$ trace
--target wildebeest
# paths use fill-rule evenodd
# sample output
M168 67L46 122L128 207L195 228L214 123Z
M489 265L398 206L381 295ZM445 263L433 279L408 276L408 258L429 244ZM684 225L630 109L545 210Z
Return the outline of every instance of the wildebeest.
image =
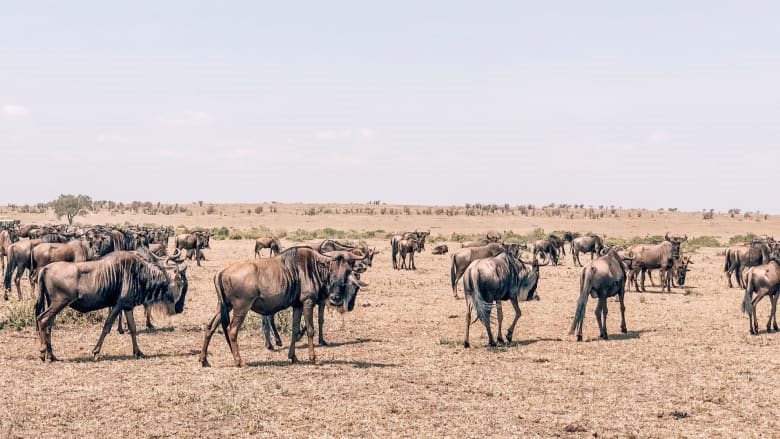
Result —
M74 240L64 244L43 242L32 248L30 270L31 281L34 285L37 279L37 272L43 267L53 262L83 262L94 258L94 254L90 245L87 241L78 240Z
M99 339L92 353L95 359L99 359L103 341L120 313L125 311L132 340L133 354L137 357L143 356L137 344L135 323L132 312L133 308L142 304L157 304L169 315L183 312L186 293L182 288L182 274L187 267L174 264L167 269L162 269L158 265L144 261L136 252L115 252L99 260L84 262L56 262L48 265L40 271L38 280L39 294L35 309L38 333L41 341L40 360L56 361L51 344L51 331L56 315L67 306L81 312L88 312L108 307L110 310Z
M770 296L771 308L770 315L767 325L767 332L771 332L779 330L776 318L777 304L780 288L780 262L775 252L768 263L752 267L747 273L745 281L745 293L742 305L743 312L747 314L749 318L749 330L751 334L758 335L758 324L755 309L758 302L765 296Z
M432 253L434 255L440 255L447 254L449 249L447 245L446 244L442 244L433 248Z
M598 322L601 339L608 339L606 323L607 319L607 303L606 299L617 295L620 303L621 319L621 332L626 333L625 310L624 300L626 276L626 265L614 249L609 249L606 254L591 261L583 268L580 280L580 295L578 300L574 318L570 330L570 336L577 330L577 341L582 341L582 330L588 297L598 298L598 304L595 310L596 318Z
M4 281L4 297L7 301L11 288L12 275L20 301L22 298L21 283L21 279L25 271L29 270L31 274L31 256L33 247L41 243L40 239L29 239L18 241L8 246L8 261L5 272ZM32 282L32 276L29 275L31 288L34 292L34 285Z
M414 253L419 252L420 250L420 241L416 238L404 238L397 243L397 248L401 261L400 269L416 270L414 259ZM407 255L409 261L407 265Z
M501 302L509 300L514 308L515 314L514 318L506 333L506 341L511 342L516 324L520 317L521 313L518 302L538 299L536 292L539 276L539 265L535 258L531 264L525 263L510 252L505 251L496 256L474 260L468 267L464 274L464 292L467 308L464 347L470 347L469 332L472 323L471 312L473 307L479 321L483 323L487 332L490 346L497 346L491 328L490 315L494 302L497 309L497 316L498 328L497 337L498 343L503 343L502 328L503 314Z
M280 252L282 248L280 243L278 239L274 237L263 237L257 239L255 243L255 248L254 250L255 258L259 258L262 249L268 248L270 252L269 255L272 256L276 255Z
M204 367L209 365L207 359L210 340L217 327L221 325L236 366L242 366L238 343L238 332L249 310L264 315L270 315L289 307L293 308L293 340L297 339L302 313L305 318L309 348L309 358L313 363L316 359L313 340L313 309L318 300L327 300L330 305L337 307L342 306L347 295L347 287L352 281L351 261L359 258L345 254L332 258L327 257L310 248L304 247L292 247L274 257L233 263L215 275L214 280L218 301L218 311L211 319L206 329L200 360ZM295 343L290 343L288 358L293 362L298 361L295 352Z
M577 232L575 232L567 231L563 233L563 238L564 242L568 242L570 246L570 252L571 250L572 241L576 238L581 236L581 234Z
M518 256L519 250L519 246L514 244L490 243L484 246L459 249L451 254L451 284L454 297L457 298L457 286L458 282L470 263L478 259L486 258L495 256L505 251L511 251L514 256Z
M195 259L198 266L200 266L202 248L210 248L210 237L212 235L208 232L197 231L192 233L177 235L175 241L175 248L186 251L186 257L189 259Z
M756 266L768 263L770 257L771 249L770 245L762 241L757 241L747 245L741 245L729 247L725 253L725 264L724 271L727 276L729 288L733 288L732 277L733 273L740 288L745 288L745 283L742 274L745 268Z
M671 292L672 279L672 275L674 264L681 257L680 248L683 241L688 238L671 237L667 234L663 243L652 245L638 245L631 247L634 258L631 264L631 272L630 277L633 281L636 291L642 291L646 291L644 282L645 278L645 272L649 270L659 269L661 273L661 281L662 291L666 291ZM637 282L637 273L641 273L641 290Z
M590 253L591 259L592 261L594 259L594 255L597 256L601 254L603 247L602 238L596 235L590 236L582 236L575 238L571 241L571 253L575 266L579 266L582 267L579 257L579 253Z
M398 244L401 240L413 238L417 239L417 252L422 252L424 249L426 237L430 235L430 231L424 231L422 232L416 231L414 232L407 232L394 235L391 239L391 256L394 269L398 269L397 258L399 251Z
M9 246L18 240L17 235L13 229L5 229L0 231L0 270L4 271L6 266L5 259L7 252L7 247Z
M532 248L532 253L535 258L540 257L548 258L552 261L553 265L558 265L558 248L557 241L555 242L549 238L534 241Z

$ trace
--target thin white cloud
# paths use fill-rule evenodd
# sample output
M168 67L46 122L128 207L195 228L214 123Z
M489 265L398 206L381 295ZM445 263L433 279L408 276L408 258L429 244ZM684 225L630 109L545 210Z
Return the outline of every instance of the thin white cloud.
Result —
M348 128L346 129L333 129L321 131L316 133L316 137L318 140L329 141L333 140L344 141L372 141L376 136L375 130L368 128L360 128L356 129Z
M158 120L161 124L169 126L186 127L200 127L212 125L214 119L212 115L206 112L200 111L191 111L186 111L175 113L170 113L159 117Z
M30 118L32 113L30 109L24 106L8 104L9 105L3 105L0 110L0 114L4 120L22 120Z
M103 144L125 144L129 142L129 140L121 135L113 134L100 134L97 138L97 142Z
M647 140L649 144L656 145L665 144L670 140L670 136L668 132L661 130L652 133Z

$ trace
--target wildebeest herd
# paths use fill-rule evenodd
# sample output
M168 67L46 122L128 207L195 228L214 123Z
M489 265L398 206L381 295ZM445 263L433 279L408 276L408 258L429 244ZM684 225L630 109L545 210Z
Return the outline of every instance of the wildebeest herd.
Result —
M56 315L68 306L81 313L106 308L110 309L93 354L97 360L104 340L116 320L122 332L122 317L126 318L134 356L142 357L136 338L134 307L145 307L147 328L154 329L149 310L158 309L169 315L184 312L188 288L186 259L194 260L198 267L205 256L202 250L210 248L210 233L201 231L174 236L174 251L169 255L168 249L172 228L115 227L15 226L0 230L0 263L4 272L4 297L7 301L14 284L19 298L23 299L21 279L27 272L35 301L35 320L40 343L40 360L56 361L51 344L51 332ZM464 243L453 252L444 244L431 249L434 255L450 254L450 284L455 298L462 278L466 306L464 347L470 347L469 329L478 320L486 327L489 345L512 341L521 312L519 302L539 299L538 288L542 266L563 264L567 245L573 264L582 268L571 331L580 342L588 297L597 299L595 314L601 338L607 339L607 298L616 297L620 304L622 332L627 332L624 297L627 288L645 292L645 277L659 271L662 292L684 284L692 259L681 251L688 235L665 234L663 242L622 247L605 245L603 237L568 232L527 243L504 242L500 233L490 231L482 238ZM207 322L199 362L208 367L208 349L212 336L220 326L236 366L243 365L238 346L238 333L250 310L261 315L265 346L269 349L283 345L273 316L284 309L292 308L291 339L288 354L289 361L296 362L295 341L307 335L309 359L314 362L314 308L318 313L318 344L327 344L322 330L326 305L343 312L353 310L359 290L369 286L359 278L372 266L377 249L327 239L310 245L299 245L284 249L276 236L256 239L253 259L231 263L214 276L216 307L214 316ZM724 270L732 287L732 274L745 292L741 309L748 315L750 334L759 333L754 308L767 295L772 305L766 331L777 331L776 310L780 287L780 246L773 238L765 238L726 249ZM416 270L414 255L423 251L430 231L396 233L390 240L392 267L398 270ZM514 311L514 319L503 334L503 302L510 301ZM496 308L497 333L491 329L491 312ZM579 255L590 254L590 261L583 265ZM269 249L269 257L261 257L262 250Z

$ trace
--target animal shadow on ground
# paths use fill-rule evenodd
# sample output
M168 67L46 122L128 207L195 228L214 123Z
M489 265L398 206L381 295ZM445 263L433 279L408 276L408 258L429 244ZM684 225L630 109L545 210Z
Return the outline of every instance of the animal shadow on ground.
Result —
M642 329L642 330L631 331L630 329L626 334L620 332L614 333L609 333L609 339L605 342L614 341L635 339L639 339L643 333L656 332L653 330ZM588 342L594 342L603 341L598 337L590 338L585 340Z
M295 366L295 367L308 365L312 366L321 365L350 365L356 368L362 369L367 368L390 368L399 367L399 364L385 363L377 363L362 361L334 360L319 361L315 364L307 361L303 361L294 364L286 360L274 360L270 361L257 361L247 362L246 365L250 367L274 367Z
M144 354L144 357L139 360L148 359L167 358L188 357L193 355L192 350L186 352L172 353L166 353ZM135 356L131 354L125 355L101 355L101 359L96 362L114 361L136 360ZM93 356L91 355L85 355L69 359L60 359L60 362L65 363L84 363L95 362Z

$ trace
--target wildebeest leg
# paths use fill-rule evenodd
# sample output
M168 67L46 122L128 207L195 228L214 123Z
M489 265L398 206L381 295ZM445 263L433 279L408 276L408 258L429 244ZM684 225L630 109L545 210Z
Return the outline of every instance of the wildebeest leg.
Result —
M124 313L120 313L117 318L117 332L120 334L124 334L123 323L122 317Z
M410 254L410 264L411 270L416 270L416 267L414 261L414 256L415 252L413 250Z
M648 270L647 273L649 279L652 287L653 287L657 286L655 285L652 273L652 270ZM663 279L663 272L662 270L661 278Z
M235 366L243 368L244 364L240 356L238 341L238 333L243 322L246 316L247 311L235 308L234 307L232 317L228 326L228 336L230 341L232 354L233 354Z
M316 363L316 355L314 349L314 334L313 313L314 305L315 303L313 299L307 299L304 303L304 307L303 312L305 320L306 326L306 333L308 342L309 358L312 363Z
M624 295L625 291L621 291L618 295L620 305L621 319L621 332L625 334L626 332L627 334L627 328L625 318L625 314Z
M745 288L745 283L742 272L742 267L738 265L737 264L735 271L735 276L737 280L738 286L743 289Z
M207 325L205 329L204 343L202 349L200 356L200 360L203 367L209 367L210 365L207 359L208 352L208 348L211 339L217 328L220 324L220 318L221 314L218 310L217 312Z
M775 292L770 298L772 301L772 319L773 323L772 327L774 331L778 331L778 326L776 316L778 297L780 296L780 292Z
M320 346L327 346L328 344L325 339L323 330L325 309L325 302L323 299L318 305L318 341Z
M605 298L599 297L597 305L594 312L596 317L599 328L601 338L604 338L604 330L601 316L603 307L607 304Z
M16 275L15 273L14 283L16 287L18 295L19 300L22 300L23 298L21 287L21 280L23 273L24 270L17 268Z
M470 300L470 294L464 294L467 309L466 316L466 324L464 342L464 348L470 348L469 337L469 332L471 324L471 314L472 306Z
M487 316L486 320L483 323L486 329L489 341L489 345L492 346L496 346L496 342L492 333L490 317L491 307L488 307L485 312ZM475 294L479 294L481 293L477 293Z
M200 248L196 248L195 253L196 260L196 264L199 268L201 266L201 262L200 264L201 258L201 250Z
M152 323L151 319L151 315L149 307L146 305L144 305L144 310L146 322L147 331L150 332L154 332L156 329Z
M300 324L302 312L303 311L302 307L293 307L292 326L292 332L291 341L288 353L288 359L293 363L297 362L298 360L295 354L295 347L296 343L293 341L297 339L300 328Z
M732 277L732 270L730 267L726 272L728 283L728 288L733 288Z
M40 314L36 319L37 323L38 333L41 342L40 351L40 359L45 362L47 355L51 362L57 361L57 359L53 354L51 343L51 328L54 323L56 315L70 303L66 301L58 300L55 298L45 311Z
M125 315L127 322L129 333L130 331L133 353L136 358L143 358L144 356L140 350L138 346L137 339L137 334L136 327L134 319L133 311L132 309L125 312Z
M507 343L511 343L515 326L519 319L521 315L521 311L519 307L517 299L509 299L514 309L515 315L513 321L507 330L506 339Z
M108 334L112 326L118 315L122 312L122 308L118 305L115 305L109 313L98 341L92 352L95 361L100 360L100 353L105 338Z
M770 293L769 296L771 309L767 323L767 333L769 333L773 332L773 326L772 328L773 319L776 309L776 295Z
M498 327L497 332L497 342L504 345L504 341L502 331L503 312L502 309L502 300L496 300L497 320Z
M602 328L603 326L603 331L602 338L605 340L609 339L608 338L607 323L608 305L606 299L606 297L603 298L602 315L603 323Z
M757 305L763 298L767 293L767 289L762 289L757 291L756 295L752 302L753 310L752 317L751 321L753 329L753 334L755 335L759 334L758 328L757 317Z
M267 350L273 351L274 349L273 345L271 342L270 336L271 326L275 315L273 314L269 316L262 316L262 329L264 341L264 345Z

